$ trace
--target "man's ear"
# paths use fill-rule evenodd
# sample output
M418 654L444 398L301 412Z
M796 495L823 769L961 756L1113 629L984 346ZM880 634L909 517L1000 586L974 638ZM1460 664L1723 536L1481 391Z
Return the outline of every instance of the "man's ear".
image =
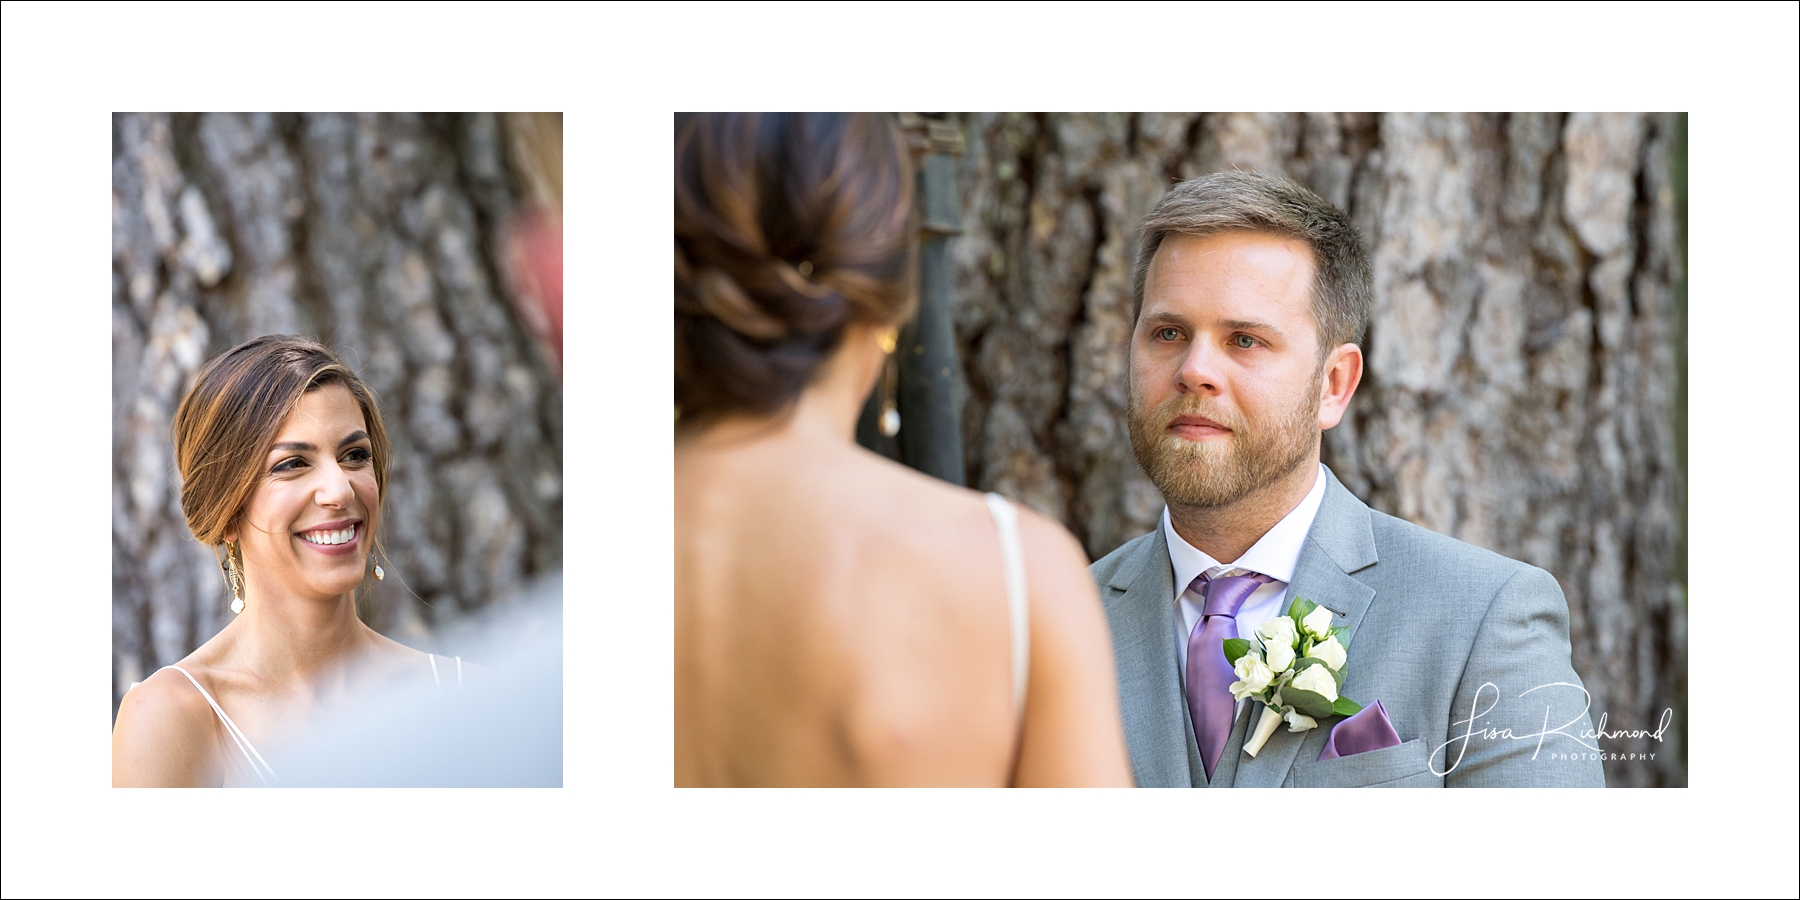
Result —
M1321 393L1318 423L1321 431L1333 428L1341 421L1359 384L1363 371L1363 356L1361 348L1357 344L1347 343L1334 348L1327 357L1321 376Z

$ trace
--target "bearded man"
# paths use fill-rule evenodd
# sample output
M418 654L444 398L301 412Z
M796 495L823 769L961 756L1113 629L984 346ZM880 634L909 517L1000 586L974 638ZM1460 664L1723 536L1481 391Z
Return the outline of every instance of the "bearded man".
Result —
M1345 214L1297 183L1256 173L1227 171L1178 184L1145 222L1135 273L1129 416L1134 455L1167 502L1161 525L1093 564L1112 632L1130 758L1138 786L1604 786L1582 680L1571 668L1567 605L1556 580L1546 572L1369 509L1320 464L1321 435L1341 420L1359 383L1373 288L1368 256Z

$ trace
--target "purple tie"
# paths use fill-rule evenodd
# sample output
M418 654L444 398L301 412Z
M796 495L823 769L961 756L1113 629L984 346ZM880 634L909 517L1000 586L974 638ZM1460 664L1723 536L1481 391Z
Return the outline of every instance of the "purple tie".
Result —
M1245 601L1260 585L1272 582L1272 578L1259 574L1229 576L1212 579L1203 574L1190 585L1189 590L1205 598L1204 612L1189 638L1186 669L1187 701L1206 776L1210 780L1225 746L1235 718L1235 701L1229 691L1229 685L1236 680L1235 672L1224 656L1223 641L1237 636L1235 617Z

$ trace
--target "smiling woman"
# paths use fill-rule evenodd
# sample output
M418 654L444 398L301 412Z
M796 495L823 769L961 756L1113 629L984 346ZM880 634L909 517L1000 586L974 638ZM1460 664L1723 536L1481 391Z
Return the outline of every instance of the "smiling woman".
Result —
M392 641L365 625L356 613L356 592L370 577L381 578L378 537L391 448L373 394L330 350L314 342L286 336L264 336L237 346L205 366L175 416L176 461L182 477L182 508L195 539L217 549L237 618L188 656L131 688L121 705L113 737L114 786L225 786L269 784L275 774L261 752L295 737L295 724L324 708L340 706L377 689L438 677L439 659ZM461 660L444 664L461 678Z

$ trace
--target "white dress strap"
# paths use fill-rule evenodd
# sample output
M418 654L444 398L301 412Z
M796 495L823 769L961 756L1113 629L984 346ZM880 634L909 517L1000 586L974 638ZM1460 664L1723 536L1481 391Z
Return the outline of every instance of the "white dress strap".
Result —
M249 762L252 770L266 786L274 776L273 771L212 696L188 671L177 665L168 666L184 675L202 695L220 719L229 735Z
M1029 669L1029 621L1028 592L1016 508L998 493L987 493L985 499L996 526L1000 545L1004 577L1006 585L1011 637L1011 656L1015 721L1023 718Z
M435 685L441 694L442 686L438 668L435 661L435 655L428 652L428 659L430 663ZM456 666L457 685L459 690L464 687L462 658L453 656Z

